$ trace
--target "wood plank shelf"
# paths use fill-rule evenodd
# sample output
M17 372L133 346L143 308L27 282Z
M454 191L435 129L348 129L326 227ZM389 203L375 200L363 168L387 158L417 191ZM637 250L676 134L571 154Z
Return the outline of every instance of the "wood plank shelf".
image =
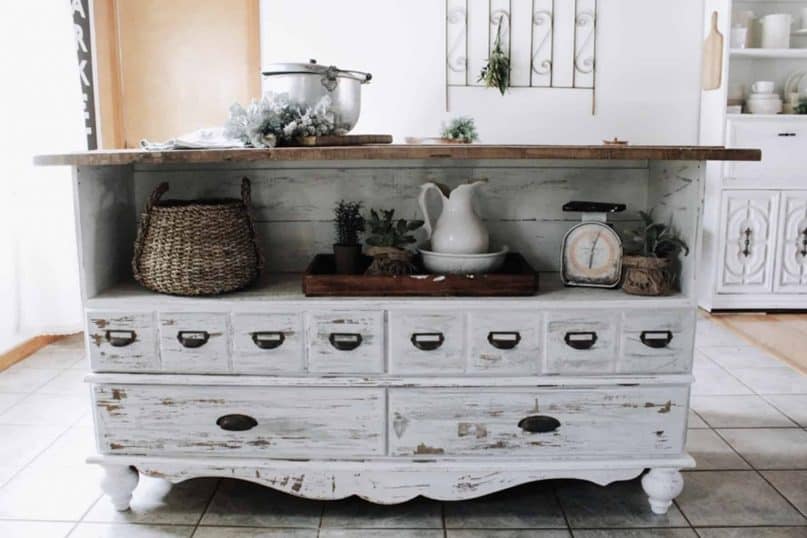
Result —
M348 307L359 304L365 307L395 304L416 304L420 309L427 306L463 303L479 304L480 297L305 297L302 291L302 273L271 273L264 276L261 282L243 291L214 296L198 297L183 297L155 293L132 281L113 286L94 297L88 298L87 308L101 310L126 308L139 310L168 308L182 310L226 311L235 307L240 310L265 309L270 301L275 307L281 303L342 305ZM520 306L532 308L548 307L557 308L576 308L600 305L614 308L639 304L651 309L655 308L691 306L692 300L680 293L664 297L643 297L626 294L621 289L566 287L561 284L558 273L544 272L539 274L540 287L538 293L531 297L495 297L485 298L486 307L494 308L498 305L507 307Z
M575 145L571 146L553 145L492 145L470 144L466 145L376 145L345 147L295 147L264 149L188 150L163 151L123 150L109 150L40 155L33 158L36 165L98 166L140 164L196 164L230 162L285 161L399 160L522 160L527 159L542 160L546 159L573 160L621 160L748 161L761 161L761 152L757 149L727 148L720 146L637 146Z

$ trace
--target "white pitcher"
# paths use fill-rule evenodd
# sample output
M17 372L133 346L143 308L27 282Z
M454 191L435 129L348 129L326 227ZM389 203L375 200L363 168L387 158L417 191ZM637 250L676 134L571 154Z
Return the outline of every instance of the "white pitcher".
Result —
M486 227L474 210L472 202L476 187L485 182L485 179L471 183L460 185L452 191L445 193L443 188L431 182L422 185L419 200L419 204L424 217L424 228L431 243L431 250L435 252L457 254L479 254L488 252L489 240L489 235ZM432 188L440 194L443 207L442 212L433 226L426 204L426 196Z
M790 14L771 14L763 17L759 20L762 26L762 31L761 48L771 48L786 49L790 47L790 40L792 17Z

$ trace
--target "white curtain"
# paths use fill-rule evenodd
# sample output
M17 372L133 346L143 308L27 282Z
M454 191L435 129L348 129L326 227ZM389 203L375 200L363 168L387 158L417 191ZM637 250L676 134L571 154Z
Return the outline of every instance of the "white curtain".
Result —
M0 148L0 354L36 334L76 332L81 329L81 310L70 168L66 167L33 167L32 158L34 154L85 149L83 113L70 0L0 0Z

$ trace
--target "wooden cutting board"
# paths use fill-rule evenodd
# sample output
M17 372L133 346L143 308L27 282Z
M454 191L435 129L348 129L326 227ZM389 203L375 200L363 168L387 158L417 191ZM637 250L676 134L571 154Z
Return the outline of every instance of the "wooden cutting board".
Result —
M705 38L703 53L703 72L702 76L703 84L703 90L711 90L720 89L722 82L722 70L724 37L718 29L718 12L714 11L712 15L709 35Z
M297 143L302 146L349 146L375 144L391 144L393 140L392 135L372 134L364 134L362 135L338 135L316 136L301 137L297 139Z

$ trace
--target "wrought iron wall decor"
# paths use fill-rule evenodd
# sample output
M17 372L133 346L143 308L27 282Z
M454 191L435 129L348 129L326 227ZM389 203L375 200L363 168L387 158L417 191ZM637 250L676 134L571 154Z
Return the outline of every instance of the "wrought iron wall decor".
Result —
M511 88L566 88L595 90L597 0L446 0L446 92L452 87L483 86L478 79L493 44L500 19L504 46L511 59Z

